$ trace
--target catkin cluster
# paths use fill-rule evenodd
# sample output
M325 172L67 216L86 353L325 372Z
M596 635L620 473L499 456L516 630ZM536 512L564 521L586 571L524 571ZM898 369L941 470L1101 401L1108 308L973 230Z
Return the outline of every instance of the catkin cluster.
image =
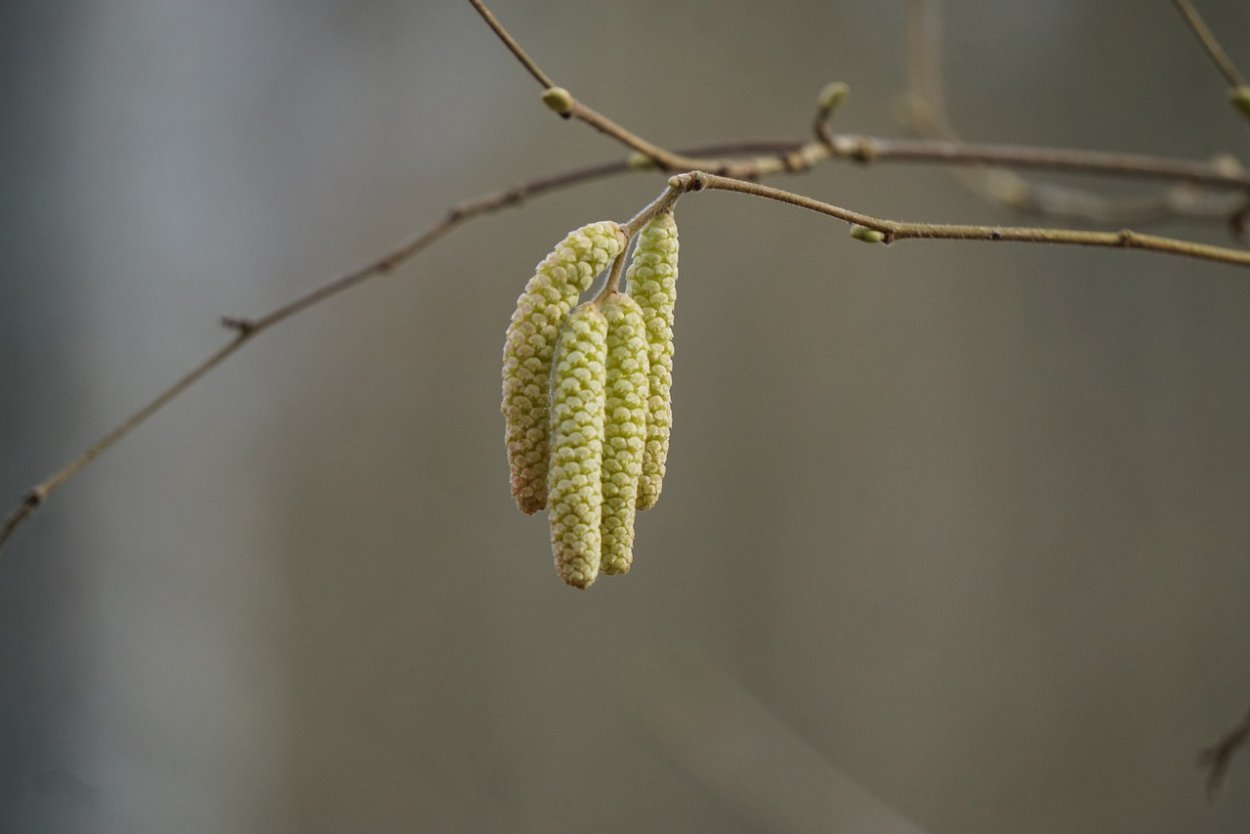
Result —
M606 221L586 225L568 234L538 266L518 301L507 331L504 354L502 411L506 421L506 441L511 474L511 490L519 509L529 515L545 507L547 494L549 381L553 354L560 327L583 291L621 252L627 240L617 223Z
M504 404L513 493L521 509L528 513L547 507L556 569L566 584L586 589L600 573L627 574L632 564L635 511L651 507L659 496L671 425L672 326L677 270L676 227L671 214L665 211L642 227L627 275L628 293L617 291L612 281L596 299L569 311L595 275L620 254L625 242L619 227L611 223L592 224L573 233L542 263L519 300L504 350Z

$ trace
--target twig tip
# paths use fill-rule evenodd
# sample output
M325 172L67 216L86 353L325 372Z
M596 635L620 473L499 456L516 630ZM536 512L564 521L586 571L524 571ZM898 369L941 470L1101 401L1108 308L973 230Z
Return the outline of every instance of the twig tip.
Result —
M818 96L818 104L822 112L826 116L833 113L846 99L850 91L849 85L840 81L834 81L823 87Z

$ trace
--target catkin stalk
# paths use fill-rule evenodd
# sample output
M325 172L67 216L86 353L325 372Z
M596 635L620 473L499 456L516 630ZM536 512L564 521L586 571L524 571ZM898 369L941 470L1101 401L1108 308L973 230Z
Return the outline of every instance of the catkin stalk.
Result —
M539 265L520 297L508 328L503 357L503 392L501 409L506 421L506 440L511 476L511 490L519 508L529 515L546 506L549 451L549 383L553 353L560 328L581 293L589 287L595 276L611 264L624 247L624 236L618 224L606 221L586 225L568 234Z
M607 323L607 353L605 399L605 436L602 469L602 570L608 574L625 574L632 565L636 505L646 443L649 381L649 361L646 328L641 308L632 297L613 292L600 303Z
M551 379L550 434L550 464L548 482L548 510L555 565L559 576L568 584L585 590L595 579L601 566L602 464L605 431L604 416L607 349L607 321L600 307L592 302L578 307L568 316L560 332L554 369Z
M641 479L638 487L637 508L643 510L653 507L660 495L666 466L672 422L671 388L674 350L673 328L678 270L678 243L676 222L671 212L662 212L642 227L626 276L628 292L638 303L643 313L647 333L649 368L649 390L647 432Z

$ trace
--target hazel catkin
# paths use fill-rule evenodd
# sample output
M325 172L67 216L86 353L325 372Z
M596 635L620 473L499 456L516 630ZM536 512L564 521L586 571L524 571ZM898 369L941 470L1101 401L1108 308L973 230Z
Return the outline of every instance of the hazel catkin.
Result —
M539 265L519 298L507 332L503 356L502 410L506 424L506 440L511 476L511 490L519 509L530 515L547 504L549 382L553 352L561 325L582 292L620 253L626 241L618 223L605 221L586 225L569 233Z
M607 325L606 349L605 424L602 470L602 570L608 574L625 574L631 568L636 505L646 443L649 382L649 361L646 331L642 310L632 297L613 292L600 302Z
M652 507L659 498L666 465L672 421L671 391L674 348L673 328L678 270L678 243L676 222L671 212L665 211L648 221L642 229L626 275L628 294L638 302L644 317L647 334L649 366L649 390L647 432L641 478L638 489L637 508L643 510Z
M604 312L592 301L573 310L560 330L554 368L551 378L550 431L550 460L547 495L551 538L556 569L562 580L572 586L585 589L594 581L600 569L601 551L602 493L601 483L605 425L604 416L608 326Z

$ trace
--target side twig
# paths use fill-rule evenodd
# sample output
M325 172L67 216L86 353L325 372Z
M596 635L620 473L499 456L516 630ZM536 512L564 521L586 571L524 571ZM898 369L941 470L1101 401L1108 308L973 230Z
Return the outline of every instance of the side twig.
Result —
M1199 757L1199 764L1208 770L1207 789L1209 796L1214 797L1224 782L1233 759L1238 752L1250 742L1250 713L1247 713L1241 722L1222 737L1214 744L1202 751Z

